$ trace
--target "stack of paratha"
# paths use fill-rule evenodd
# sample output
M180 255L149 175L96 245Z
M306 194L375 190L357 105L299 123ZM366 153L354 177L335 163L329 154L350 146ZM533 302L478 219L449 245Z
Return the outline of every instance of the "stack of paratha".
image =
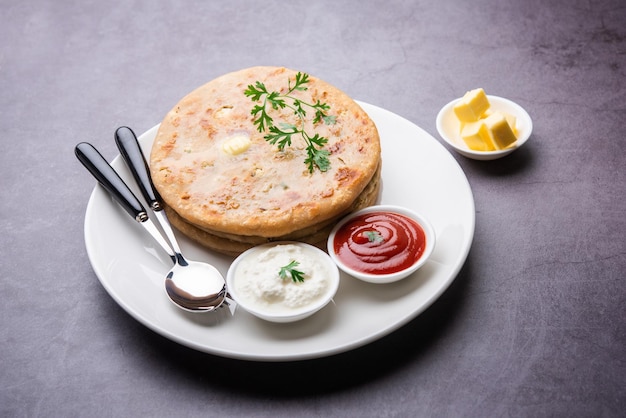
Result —
M244 93L247 87L261 81L269 91L280 91L283 95L294 82L297 71L274 67L254 67L224 75L196 89L181 100L166 116L160 126L153 145L150 161L152 179L165 204L171 223L183 233L204 246L225 254L236 255L255 245L278 240L295 240L315 244L323 243L335 222L347 213L374 204L378 196L381 164L380 143L376 126L360 106L344 93L326 82L311 76L304 91L294 91L292 96L309 103L324 102L330 106L327 114L336 117L335 124L313 123L314 111L309 113L304 124L305 130L329 138L324 148L329 151L330 168L323 172L317 169L310 171L304 162L307 157L305 142L298 136L293 137L292 144L281 151L264 139L265 132L258 132L251 110L255 104ZM273 109L268 104L267 109L275 124L288 123L296 125L300 123L291 108Z

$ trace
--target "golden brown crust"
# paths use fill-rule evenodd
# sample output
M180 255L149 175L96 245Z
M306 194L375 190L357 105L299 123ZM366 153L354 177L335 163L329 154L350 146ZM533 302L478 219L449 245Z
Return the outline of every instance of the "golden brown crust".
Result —
M164 207L170 221L173 226L194 241L203 246L223 254L235 256L254 246L273 241L298 241L316 245L325 250L326 241L331 230L337 221L346 214L372 205L376 203L381 185L380 168L373 178L346 213L340 215L328 221L285 235L271 238L258 236L239 236L203 229L189 223L168 206Z
M200 87L182 99L165 117L155 138L150 159L153 182L167 205L187 223L202 229L229 235L275 238L324 223L347 211L373 178L380 160L380 144L376 126L362 109L344 93L327 83L311 76L307 91L295 93L304 101L314 102L318 99L330 105L329 114L337 117L337 123L332 125L306 123L306 130L329 138L326 149L330 150L331 168L326 172L315 171L311 174L304 163L306 152L304 144L296 137L291 146L280 152L262 137L266 134L257 132L250 112L254 104L243 92L249 85L261 80L271 90L286 90L289 78L293 84L296 72L285 68L269 67L254 67L222 76ZM224 143L236 135L249 137L250 147L240 155L230 155L222 149ZM295 123L293 111L285 109L271 113L277 123L283 121Z

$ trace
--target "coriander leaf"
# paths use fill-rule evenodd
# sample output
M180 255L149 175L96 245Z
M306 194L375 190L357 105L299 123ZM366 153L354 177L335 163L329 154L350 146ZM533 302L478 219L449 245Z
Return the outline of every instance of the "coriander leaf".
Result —
M264 139L274 145L278 143L278 148L282 151L285 146L291 146L291 136L299 132L295 126L290 124L281 123L281 127L284 129L290 129L289 131L285 130L282 130L275 126L271 126L269 129L270 133L264 136Z
M273 92L268 94L266 99L271 105L274 110L285 108L286 106L284 99L283 100L278 92Z
M268 94L266 88L264 84L258 81L257 81L255 86L251 85L248 85L248 87L244 92L245 95L251 98L251 100L256 101L260 100L260 99L264 94Z
M293 99L294 114L297 116L301 119L305 119L303 118L306 117L306 112L302 106L303 104L304 103L297 99Z
M295 90L303 91L307 90L307 88L302 86L305 84L309 82L309 75L305 73L297 72L296 77L294 88L291 88L290 80L288 84L290 93L294 91Z
M315 134L315 136L307 139L311 142L321 147L323 147L328 141L328 139L319 135L320 134Z
M309 168L309 172L313 172L315 166L317 166L319 170L323 172L327 171L330 167L330 162L328 157L331 153L327 150L318 150L313 147L309 147L307 150L308 157L305 162Z
M284 280L287 279L288 273L293 282L304 282L304 273L294 268L301 264L293 259L289 264L280 268L279 273L279 277Z
M281 123L279 129L274 125L274 121L267 111L267 103L274 110L289 108L293 110L294 114L300 121L299 126L304 126L307 114L305 107L315 110L314 124L323 122L327 125L336 124L336 116L327 115L326 111L330 109L329 105L318 100L313 105L291 95L294 91L307 91L306 85L309 81L309 74L297 72L293 87L291 79L288 79L288 90L286 94L275 91L269 92L264 84L258 80L254 85L249 85L243 93L254 102L262 102L261 104L257 104L252 108L251 113L254 118L253 122L259 132L270 131L264 138L273 145L277 145L281 151L287 146L291 146L293 135L299 134L306 143L307 158L304 160L311 174L316 167L323 172L330 168L329 151L321 149L329 140L317 134L311 137L302 129L293 124ZM292 103L287 103L288 98Z
M363 235L367 238L369 242L374 242L379 243L384 241L384 239L380 233L379 231L370 231L372 230L363 232Z
M319 110L324 111L329 110L330 108L330 106L328 104L320 102L318 99L315 104L312 107Z
M272 118L267 114L265 110L265 106L256 105L251 109L251 114L257 118L253 122L257 127L258 131L261 132L265 131L266 126L272 126Z
M334 115L329 116L325 115L321 117L323 119L325 124L328 125L334 125L336 122L336 117L335 115Z

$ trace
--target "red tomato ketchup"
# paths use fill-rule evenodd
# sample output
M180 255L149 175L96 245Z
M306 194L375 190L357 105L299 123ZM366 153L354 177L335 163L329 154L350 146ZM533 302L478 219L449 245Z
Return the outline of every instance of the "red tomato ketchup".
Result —
M355 270L370 274L386 274L398 272L412 266L422 255L426 247L426 238L424 230L417 222L406 216L392 212L374 212L363 214L352 219L345 224L337 231L333 241L334 250L340 260L346 265Z

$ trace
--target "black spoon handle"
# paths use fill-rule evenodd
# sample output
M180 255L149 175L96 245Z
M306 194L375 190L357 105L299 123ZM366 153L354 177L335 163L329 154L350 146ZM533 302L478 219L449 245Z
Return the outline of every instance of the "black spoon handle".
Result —
M155 211L159 211L163 208L160 203L160 197L154 187L151 178L148 165L136 136L130 128L124 126L117 129L115 133L115 140L118 148L122 156L130 170L150 208Z
M90 144L86 142L81 142L75 148L75 154L80 161L96 179L111 195L133 218L139 222L143 222L147 219L147 215L146 211L140 202L126 184L98 151Z
M147 202L161 226L175 253L179 264L187 266L187 262L182 255L180 248L165 212L164 207L161 203L160 197L152 182L148 165L136 136L130 128L124 126L117 129L115 133L115 140L122 156L130 170Z

